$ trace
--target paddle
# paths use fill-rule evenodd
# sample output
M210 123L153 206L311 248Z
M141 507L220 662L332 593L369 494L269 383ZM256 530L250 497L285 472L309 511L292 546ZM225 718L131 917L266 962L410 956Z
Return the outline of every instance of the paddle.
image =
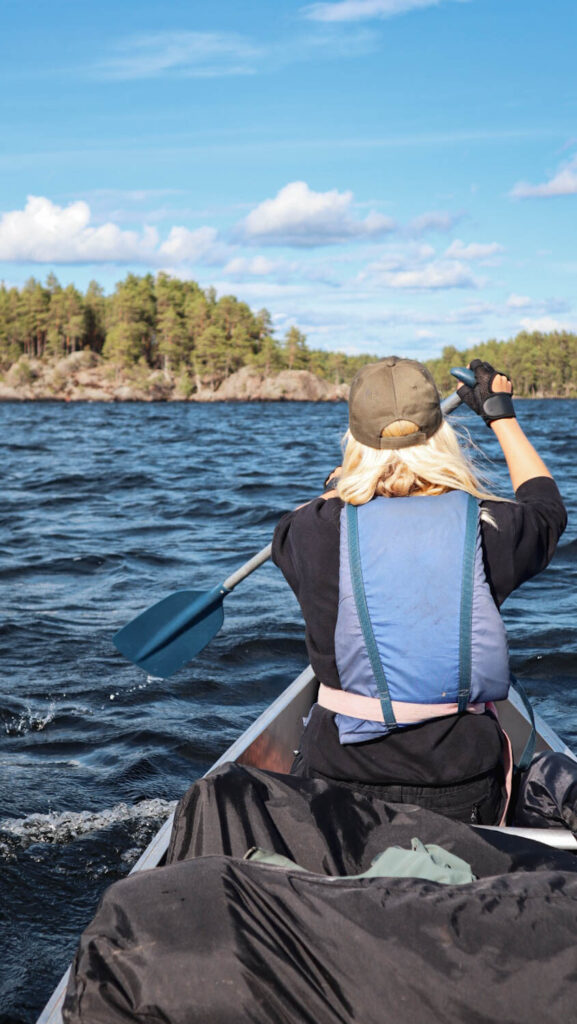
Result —
M223 601L235 586L271 557L270 543L218 586L208 591L179 591L165 598L139 615L113 637L113 642L123 655L152 675L168 678L197 655L218 632L224 620ZM463 383L474 386L474 372L457 367L450 372ZM461 403L456 391L442 402L441 409L446 416Z

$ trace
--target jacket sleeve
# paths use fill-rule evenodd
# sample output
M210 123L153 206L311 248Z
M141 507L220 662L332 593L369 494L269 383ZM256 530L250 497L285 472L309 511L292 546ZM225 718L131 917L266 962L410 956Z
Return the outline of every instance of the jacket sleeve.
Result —
M497 526L482 522L482 538L486 572L496 602L500 606L509 594L524 582L541 572L551 561L567 521L567 513L557 486L550 477L539 477L525 482L517 491L514 502L483 502L482 506L490 512Z
M341 502L338 498L323 499L318 497L299 509L285 514L278 523L272 542L272 559L281 570L299 602L305 622L305 638L310 661L319 678L328 685L340 686L335 660L334 639L338 608L339 564L339 529Z

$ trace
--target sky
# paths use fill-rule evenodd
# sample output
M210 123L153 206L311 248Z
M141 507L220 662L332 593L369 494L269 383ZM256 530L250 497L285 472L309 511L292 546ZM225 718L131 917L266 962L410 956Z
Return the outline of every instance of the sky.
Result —
M522 330L577 330L577 77L574 54L577 25L576 0L258 0L197 2L141 0L3 0L0 48L0 279L10 286L53 273L83 289L95 278L109 293L126 274L164 271L269 310L279 339L293 323L306 334L310 347L383 356L394 353L423 359L438 356L446 344L465 349L490 338L508 339Z

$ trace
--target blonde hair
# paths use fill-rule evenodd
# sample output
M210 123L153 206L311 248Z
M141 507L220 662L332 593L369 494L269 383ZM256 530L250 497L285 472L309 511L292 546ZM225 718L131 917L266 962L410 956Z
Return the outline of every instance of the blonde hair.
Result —
M484 487L470 457L461 446L454 430L444 419L438 430L424 443L398 449L374 449L358 442L348 430L343 440L345 451L337 491L342 500L354 505L364 504L377 495L389 497L404 497L412 495L439 495L452 490L462 490L480 499L501 500ZM399 419L384 429L381 436L400 437L413 433L418 428L414 422Z

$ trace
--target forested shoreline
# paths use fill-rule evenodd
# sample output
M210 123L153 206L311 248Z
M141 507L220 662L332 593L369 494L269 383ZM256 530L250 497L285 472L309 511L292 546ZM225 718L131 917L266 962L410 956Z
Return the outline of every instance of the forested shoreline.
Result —
M254 313L247 304L230 295L217 298L215 289L203 289L195 282L162 274L127 275L107 297L99 283L92 281L84 293L71 284L63 287L52 273L43 284L32 277L22 288L0 286L0 398L49 398L127 400L212 400L216 398L302 398L344 399L348 384L361 365L378 358L374 355L353 356L308 347L305 335L292 325L281 338L275 337L271 315L264 309ZM493 363L512 377L517 395L525 397L575 397L577 393L577 334L524 332L507 341L490 340L472 349L444 348L440 357L426 362L443 394L455 387L448 370L477 356Z

